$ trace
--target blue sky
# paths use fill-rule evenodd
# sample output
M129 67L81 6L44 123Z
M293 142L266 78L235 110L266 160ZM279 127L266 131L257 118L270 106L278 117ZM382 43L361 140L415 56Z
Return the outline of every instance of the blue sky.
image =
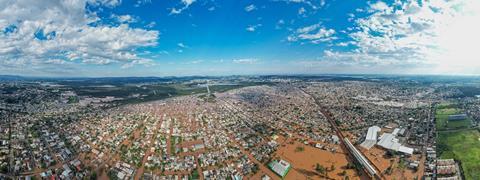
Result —
M479 2L474 0L445 1L441 0L425 1L369 1L347 0L338 1L318 0L266 0L258 1L236 0L130 0L47 0L43 1L25 0L0 0L0 43L0 74L12 74L34 76L153 76L277 74L373 73L378 74L480 74L480 61L477 56L480 27L474 21L479 19Z

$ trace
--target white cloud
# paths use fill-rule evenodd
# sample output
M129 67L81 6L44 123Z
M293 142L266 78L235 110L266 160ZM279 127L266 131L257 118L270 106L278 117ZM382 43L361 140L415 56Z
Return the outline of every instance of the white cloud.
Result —
M304 7L300 7L302 8L299 8L298 13L298 15L304 15L306 13L306 9Z
M64 60L58 59L48 59L50 60L46 60L45 63L48 64L63 64L72 63Z
M156 26L156 22L153 21L151 22L144 26L147 28L152 28Z
M182 0L182 3L186 5L187 6L188 6L194 3L196 0Z
M357 12L364 12L364 9L358 8L354 10Z
M119 23L133 23L137 21L137 19L130 15L112 15L112 17L116 19Z
M178 53L182 53L188 48L190 47L186 45L185 44L180 42L181 43L177 43L177 45L179 49L177 51Z
M405 65L416 66L429 66L428 72L422 73L449 73L480 74L480 61L475 59L478 55L478 44L480 40L480 24L476 23L480 17L480 2L473 0L445 1L441 0L424 1L420 4L414 0L403 2L397 1L393 4L389 5L380 1L371 5L367 10L371 15L356 20L356 27L349 29L353 32L348 35L354 40L348 43L357 47L350 52L335 52L326 57L340 60L355 59L359 62L367 62L371 64L389 64L401 66Z
M243 9L247 12L250 12L257 9L255 5L253 4L247 6Z
M316 24L315 24L308 26L307 26L300 28L297 29L297 33L307 33L312 31L320 27L320 23Z
M283 19L279 19L281 20L278 20L275 26L275 29L282 29L283 25L285 25L285 21Z
M293 3L302 4L308 5L309 7L315 10L325 6L326 4L325 0L275 0L277 1L281 1L289 3Z
M347 14L348 18L349 23L350 22L354 20L355 16L353 13L349 13Z
M299 34L298 37L299 39L306 40L311 40L314 42L316 41L321 42L328 41L332 39L332 37L331 36L336 32L332 29L330 29L320 28L316 33L310 34L305 33L303 34Z
M108 64L114 62L146 61L147 59L137 56L137 48L152 46L156 45L159 35L159 31L151 31L138 28L131 28L128 24L123 24L116 26L109 26L103 25L91 26L88 24L96 22L100 19L96 14L90 12L85 9L87 3L94 5L112 7L118 5L121 1L105 0L98 1L90 0L62 1L58 0L30 1L28 0L17 0L13 1L4 1L0 2L0 29L4 29L7 27L14 27L15 30L7 34L0 33L0 58L4 60L12 60L21 62L38 63L46 62L53 63L52 59L59 59L97 64Z
M300 28L299 28L291 35L287 37L287 40L291 42L298 41L307 41L316 44L322 42L327 42L336 39L335 35L334 37L333 35L335 34L335 30L326 28L321 26L320 23L318 23L312 25Z
M198 59L200 60L195 60L189 61L183 64L199 64L204 62L204 60Z
M390 8L385 2L381 1L377 1L376 3L370 5L370 10L368 11L372 12L377 11L382 11L391 10L391 6Z
M136 65L140 65L147 66L147 67L156 65L152 60L146 59L138 59L140 60L135 60L124 64L120 67L123 69L127 69L132 67Z
M262 24L257 24L255 25L249 25L246 29L246 31L253 32L257 30L257 28L262 26Z
M167 52L169 51L163 50L157 53L160 53L158 54L168 55L171 53Z
M108 7L113 7L117 6L121 4L121 0L87 0L88 3L96 5L102 5ZM74 3L80 2L82 1L77 1ZM71 2L66 2L68 3L72 3L73 1Z
M151 0L137 0L135 4L134 3L134 7L139 7L146 4L150 4L151 2Z
M232 60L233 63L240 64L254 64L258 63L258 59L249 58L245 58L243 59L236 59Z
M185 44L181 43L177 43L177 46L181 48L187 48L187 46Z
M175 8L172 8L170 14L179 14L183 12L185 10L189 8L192 4L196 2L196 0L181 0L182 7L178 8L179 9Z

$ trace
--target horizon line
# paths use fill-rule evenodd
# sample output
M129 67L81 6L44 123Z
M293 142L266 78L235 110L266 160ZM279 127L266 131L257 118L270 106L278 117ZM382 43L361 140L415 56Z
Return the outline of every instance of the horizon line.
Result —
M241 74L219 75L176 75L154 76L156 75L150 76L67 76L69 77L61 76L43 76L29 75L7 74L0 74L0 77L4 77L8 76L24 78L30 78L43 79L41 78L50 79L72 79L89 78L93 79L98 78L171 78L194 77L223 77L246 76L435 76L458 77L480 77L480 74L403 74L391 73L393 74L385 73L318 73L314 74L300 73L287 73L283 74L279 73L277 74Z

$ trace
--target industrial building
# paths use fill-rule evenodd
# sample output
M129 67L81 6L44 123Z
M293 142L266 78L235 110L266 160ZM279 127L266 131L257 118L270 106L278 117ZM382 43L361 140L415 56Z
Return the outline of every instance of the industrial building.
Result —
M401 144L394 134L390 133L385 133L381 135L379 139L380 139L378 143L376 144L386 149L404 153L408 155L412 155L414 150L415 149L411 148L401 145Z
M284 160L279 160L281 161L274 160L268 165L273 172L274 172L282 178L286 176L291 167L290 163Z
M393 132L391 133L395 136L405 136L406 130L405 128L395 128Z
M368 128L368 131L364 142L359 145L366 149L369 149L374 146L377 142L377 133L381 131L381 128L377 126L373 126Z

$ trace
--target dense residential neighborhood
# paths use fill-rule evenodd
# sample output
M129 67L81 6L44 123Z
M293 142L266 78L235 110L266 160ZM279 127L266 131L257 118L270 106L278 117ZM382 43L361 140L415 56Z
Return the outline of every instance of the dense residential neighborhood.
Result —
M407 87L400 84L412 81L397 82L387 81L379 82L367 80L343 80L327 81L316 78L300 81L296 77L252 78L248 81L262 82L256 85L222 89L214 86L233 79L213 79L205 86L194 85L205 81L195 79L175 83L186 84L199 89L189 94L131 103L131 99L136 99L147 94L116 96L79 95L83 90L76 87L65 86L60 82L19 82L5 81L1 83L0 158L1 174L3 178L15 178L104 179L267 179L311 177L316 178L348 178L352 179L373 178L389 179L395 177L409 179L462 178L459 159L437 160L435 110L438 103L444 103L447 97L460 94L455 89L429 85L419 83ZM475 118L475 106L479 100L474 97L462 105L465 109L464 114L444 116L451 122L459 118ZM158 81L138 84L148 89ZM478 119L472 119L471 128Z

